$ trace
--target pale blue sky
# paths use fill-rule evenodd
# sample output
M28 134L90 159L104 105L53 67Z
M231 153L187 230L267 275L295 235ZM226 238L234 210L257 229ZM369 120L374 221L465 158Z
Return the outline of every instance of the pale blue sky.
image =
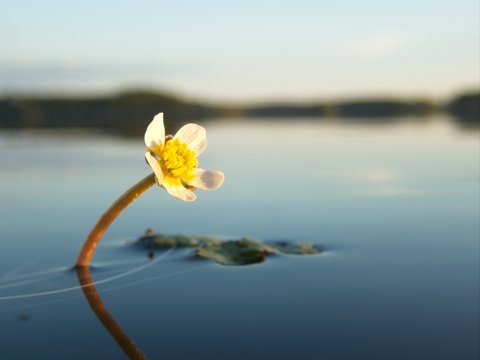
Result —
M479 2L474 0L330 1L252 1L106 1L0 0L0 93L30 91L105 92L132 86L143 86L174 91L181 95L215 101L261 101L275 99L307 100L385 94L442 98L461 90L478 87L480 59Z

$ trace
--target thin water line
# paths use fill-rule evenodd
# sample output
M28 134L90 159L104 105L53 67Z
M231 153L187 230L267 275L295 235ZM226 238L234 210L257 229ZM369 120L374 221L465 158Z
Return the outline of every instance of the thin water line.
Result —
M163 274L145 279L140 280L133 282L121 285L100 290L96 290L99 292L97 293L102 293L106 292L120 289L137 285L138 284L152 281L163 278L167 278L173 276L191 272L203 270L208 268L210 264L206 264L202 267L196 268L176 271L171 273Z
M102 294L106 292L115 291L120 289L129 287L134 286L138 284L153 281L162 278L167 278L186 273L203 270L208 268L210 264L206 264L198 268L189 269L176 271L171 273L165 273L161 275L152 277L145 279L136 281L118 286L111 287L107 288L101 290L97 289L98 294ZM17 310L42 306L63 302L85 297L82 295L77 295L70 297L52 300L47 302L39 303L37 302L33 304L11 307L5 309L7 310ZM92 284L96 285L97 281Z
M44 278L50 278L51 280L51 277L47 275L43 276L45 277L39 278L21 280L0 285L0 290L8 289L13 288L19 287L33 283L43 279Z
M55 268L48 270L47 270L40 272L33 272L25 274L19 275L5 279L3 279L3 283L7 282L7 283L11 281L16 280L28 278L40 277L44 275L48 275L54 273L56 273L61 270L66 270L69 268L65 266L57 267L59 268Z
M38 297L67 292L83 288L84 287L92 285L91 283L83 285L77 286L61 289L42 292L26 294L15 295L7 296L0 297L0 301L28 298ZM158 262L169 254L173 249L168 249L167 251L157 258L151 261L146 264L115 276L92 283L95 285L109 282L140 271Z
M19 287L25 285L36 282L51 280L53 278L62 275L62 272L58 271L54 272L56 273L52 273L46 274L40 277L31 277L24 280L14 281L13 280L9 282L2 284L0 284L0 290L3 289ZM118 273L124 270L120 269L113 269L106 271L102 271L101 275L105 275L113 273ZM63 271L69 270L69 268L64 268Z
M96 263L94 263L94 266L102 267L105 266L114 266L127 264L143 262L144 259L129 259L131 260L112 261L107 261Z
M69 267L64 266L55 268L41 272L33 272L12 277L3 280L3 284L0 280L0 290L4 284L8 284L12 281L24 279L30 279L47 276L47 275L60 273L62 271L70 269ZM94 268L96 266L104 267L102 266L113 266L126 264L131 263L139 263L144 261L142 260L126 260L122 261L114 261L102 262L93 264ZM1 280L4 275L0 279Z
M42 275L47 273L56 272L60 269L68 269L68 267L63 267L55 268L51 270L47 270L43 272L32 272L25 274L25 273L17 275L12 277L12 275L16 275L20 271L28 268L46 258L53 256L54 254L58 254L62 253L69 252L69 249L64 249L53 252L50 252L47 254L40 257L37 257L20 265L16 268L10 270L0 276L0 282L4 281L8 281L25 278L33 276L37 276Z
M27 269L40 260L37 259L33 259L22 264L15 268L11 269L0 276L0 281L7 280L11 280L12 276L12 275L16 275L22 271L22 270Z

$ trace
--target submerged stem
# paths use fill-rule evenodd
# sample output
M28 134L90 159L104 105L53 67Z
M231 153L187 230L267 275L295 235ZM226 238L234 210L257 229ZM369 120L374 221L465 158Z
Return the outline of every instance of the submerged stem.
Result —
M117 216L143 193L155 184L155 175L152 173L144 178L128 190L119 198L111 206L101 217L88 235L77 259L76 266L79 267L85 267L89 266L92 257L94 253L95 249L104 233Z

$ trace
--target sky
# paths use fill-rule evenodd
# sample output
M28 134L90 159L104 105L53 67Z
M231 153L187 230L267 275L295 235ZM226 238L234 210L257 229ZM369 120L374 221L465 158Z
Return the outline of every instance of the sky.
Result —
M130 88L148 88L174 92L185 97L217 102L258 102L272 100L306 101L352 97L387 96L447 98L458 92L480 88L480 12L478 0L366 0L310 1L302 0L182 1L135 1L0 0L0 94L21 93L68 93L91 94L108 93Z

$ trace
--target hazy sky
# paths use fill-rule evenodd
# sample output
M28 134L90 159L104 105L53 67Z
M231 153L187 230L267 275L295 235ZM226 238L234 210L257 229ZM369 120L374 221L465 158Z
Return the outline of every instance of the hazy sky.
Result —
M173 90L179 94L207 100L259 101L271 99L289 99L304 100L385 94L409 96L425 95L435 97L451 96L456 91L479 87L480 69L479 0L407 0L267 1L260 0L216 1L210 0L130 1L0 0L0 92L39 91L105 92L132 86Z

